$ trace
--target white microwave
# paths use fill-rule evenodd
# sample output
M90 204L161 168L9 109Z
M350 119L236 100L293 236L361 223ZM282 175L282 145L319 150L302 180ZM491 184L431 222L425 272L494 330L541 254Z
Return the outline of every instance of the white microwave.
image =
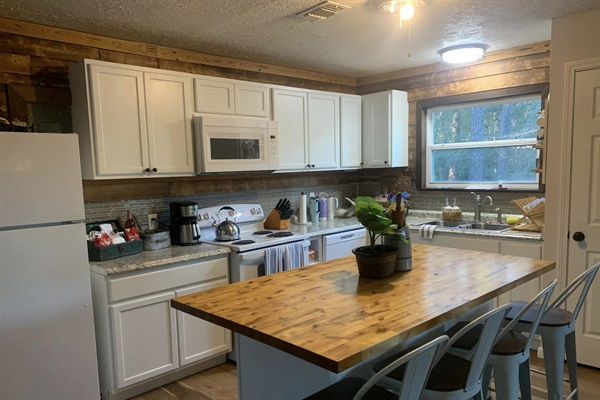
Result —
M205 172L234 172L270 170L279 169L278 146L278 125L276 121L258 118L231 116L195 115L193 120L196 149L196 168L198 173Z

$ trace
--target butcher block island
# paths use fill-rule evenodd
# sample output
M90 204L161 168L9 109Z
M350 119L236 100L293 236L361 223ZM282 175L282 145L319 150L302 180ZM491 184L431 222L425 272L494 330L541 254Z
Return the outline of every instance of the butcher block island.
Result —
M373 359L442 333L445 327L458 318L481 313L490 308L491 300L511 289L555 268L555 263L551 261L423 245L413 245L413 270L394 274L388 278L373 280L359 277L354 256L343 258L173 299L171 303L174 308L222 326L240 334L237 348L240 399L303 398L347 375L369 375Z

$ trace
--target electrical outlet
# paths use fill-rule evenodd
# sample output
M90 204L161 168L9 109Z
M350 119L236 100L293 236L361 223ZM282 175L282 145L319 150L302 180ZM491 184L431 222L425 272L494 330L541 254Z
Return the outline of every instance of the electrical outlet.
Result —
M156 213L152 213L154 214L149 214L147 215L148 221L148 229L150 230L154 230L154 231L158 230L158 214ZM154 219L155 221L152 220Z

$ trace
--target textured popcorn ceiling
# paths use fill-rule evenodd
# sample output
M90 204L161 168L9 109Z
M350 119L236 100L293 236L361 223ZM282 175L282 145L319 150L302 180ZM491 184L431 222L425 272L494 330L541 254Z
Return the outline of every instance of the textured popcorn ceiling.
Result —
M417 7L410 32L412 57L408 56L409 46L407 25L401 31L397 16L387 16L376 13L372 0L335 0L352 8L322 21L312 21L294 15L317 4L321 0L0 0L0 16L124 39L273 64L355 77L359 77L438 62L438 50L447 46L470 42L481 42L489 45L489 51L549 40L552 18L578 13L600 8L600 0L427 0Z

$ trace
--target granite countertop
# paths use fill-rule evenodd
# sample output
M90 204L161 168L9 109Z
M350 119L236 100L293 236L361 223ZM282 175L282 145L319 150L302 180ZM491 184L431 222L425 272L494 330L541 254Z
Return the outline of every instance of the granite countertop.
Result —
M230 253L230 249L226 247L218 246L207 244L200 244L189 246L171 246L163 249L151 251L144 251L141 253L101 262L90 262L90 269L95 272L104 275L109 275L144 269L154 267L185 261L197 260L207 257Z
M185 261L195 260L230 252L229 248L207 244L201 244L190 246L172 246L164 249L152 251L145 251L138 254L101 262L90 262L90 267L92 271L105 275L109 275L155 267ZM355 216L348 218L339 218L332 221L322 222L305 225L291 224L289 230L297 235L308 235L309 238L363 228ZM461 230L438 227L436 232L460 235L535 240L542 240L540 233L509 230L503 232L468 230ZM441 212L410 210L407 223L412 231L418 232L419 224L441 219ZM495 216L482 214L482 219L486 221ZM463 212L463 219L468 220L469 214Z

